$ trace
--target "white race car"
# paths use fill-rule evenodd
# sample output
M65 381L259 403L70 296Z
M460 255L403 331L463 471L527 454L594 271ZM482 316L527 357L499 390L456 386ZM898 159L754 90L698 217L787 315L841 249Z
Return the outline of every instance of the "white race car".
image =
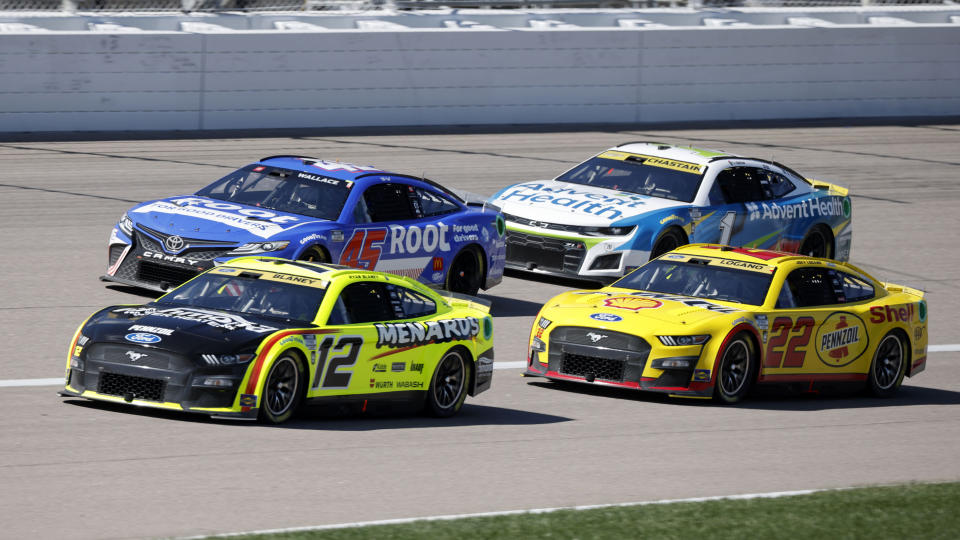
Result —
M779 163L722 152L650 142L631 142L606 150L551 180L526 182L505 187L488 200L501 208L507 223L507 269L603 282L609 282L668 251L688 243L715 243L796 253L848 261L852 235L852 209L847 189L824 182L808 179Z

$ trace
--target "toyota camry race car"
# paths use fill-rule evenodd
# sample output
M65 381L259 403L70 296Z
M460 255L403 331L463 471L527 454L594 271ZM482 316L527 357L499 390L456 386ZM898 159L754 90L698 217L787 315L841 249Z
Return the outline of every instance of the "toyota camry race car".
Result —
M501 282L505 258L504 223L498 210L490 205L468 205L462 198L432 181L382 171L376 168L295 156L271 156L237 170L193 194L142 203L125 212L109 238L107 273L102 280L165 291L222 262L241 255L260 254L298 260L328 262L411 277L431 286L472 295Z
M272 258L243 257L209 270L149 304L112 306L94 313L75 333L68 354L65 386L60 395L135 405L278 423L287 420L302 403L329 403L358 410L401 402L422 405L435 416L455 415L466 398L488 389L492 380L493 354L492 321L487 306L477 299L451 293L444 296L410 278L337 266Z
M905 375L914 376L925 368L927 349L927 307L923 292L903 286L879 282L851 264L772 251L714 245L688 245L664 255L603 289L567 292L552 299L541 309L531 332L526 375L659 392L681 397L715 398L723 402L737 402L745 396L754 383L780 383L801 391L815 391L841 385L866 385L874 396L889 397L897 391Z
M501 208L507 223L506 268L608 283L665 252L688 243L713 243L779 250L819 257L848 260L851 241L851 205L847 189L807 178L778 163L714 151L656 143L626 143L596 155L552 180L520 183L503 189L489 199Z

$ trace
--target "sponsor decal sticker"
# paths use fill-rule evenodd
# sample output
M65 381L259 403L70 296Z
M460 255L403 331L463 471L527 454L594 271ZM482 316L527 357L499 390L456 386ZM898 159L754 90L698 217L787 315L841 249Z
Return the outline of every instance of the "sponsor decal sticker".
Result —
M433 342L437 343L455 340L462 340L469 339L479 334L480 330L480 321L473 317L464 317L434 321L391 323L375 323L378 334L377 348L384 347L389 347L393 348L422 345Z
M865 323L855 314L847 312L835 312L830 315L817 330L814 344L819 358L826 365L832 367L840 367L848 365L857 359L868 349L869 339Z
M594 313L589 316L591 319L604 322L617 322L622 321L622 317L618 315L606 313Z
M152 326L142 325L133 325L128 328L128 331L133 332L144 332L156 334L160 334L165 336L169 336L173 334L173 329L164 328Z
M653 299L636 297L637 296L622 296L609 298L604 300L604 305L612 308L636 311L643 309L649 309L661 307L663 305L661 301Z
M907 304L898 306L874 306L869 309L871 315L870 322L874 324L879 324L887 322L902 322L907 323L911 321L916 310L914 304ZM923 309L921 323L926 317L926 303L921 302Z
M155 316L200 322L212 327L233 330L240 329L258 333L274 332L277 328L251 322L238 315L194 308L169 308L163 309L147 306L143 307L123 308L115 309L114 313L126 314L132 317ZM155 336L157 341L161 340L159 336Z
M693 375L693 381L700 382L709 382L711 378L711 370L699 369L695 369Z
M644 291L633 293L631 296L650 298L661 300L668 300L682 303L691 307L700 308L721 313L735 313L743 310L712 303L708 301L696 298Z
M401 372L405 371L406 367L406 363L404 362L393 362L391 365L391 371L394 372Z
M154 334L141 332L134 333L129 333L123 337L128 341L136 343L147 344L157 343L161 341L161 337Z
M255 394L240 394L239 405L242 407L256 407L257 405L258 396Z

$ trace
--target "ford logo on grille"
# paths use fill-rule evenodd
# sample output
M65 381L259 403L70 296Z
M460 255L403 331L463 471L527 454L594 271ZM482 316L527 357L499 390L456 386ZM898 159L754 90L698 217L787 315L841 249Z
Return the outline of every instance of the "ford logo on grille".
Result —
M161 337L154 334L148 333L132 333L125 335L125 339L130 342L148 344L156 343L161 341Z
M596 320L606 322L618 322L622 320L622 317L617 315L605 313L595 313L590 315L590 318Z
M184 240L180 236L174 235L166 238L164 242L165 246L167 250L174 253L178 252L184 248L185 244Z

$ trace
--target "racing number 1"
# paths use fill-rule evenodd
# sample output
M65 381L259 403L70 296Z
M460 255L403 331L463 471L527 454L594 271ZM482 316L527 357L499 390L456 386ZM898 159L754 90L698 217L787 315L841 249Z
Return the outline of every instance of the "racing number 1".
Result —
M764 367L769 368L798 368L803 366L805 355L805 349L809 342L816 321L811 317L800 317L794 321L788 317L776 317L771 326L771 334L765 356ZM785 343L787 348L781 350Z
M321 376L323 376L322 385L323 389L345 389L349 387L352 371L344 372L336 371L341 367L351 367L356 363L363 341L360 336L342 336L337 344L336 352L343 352L345 348L349 347L347 353L329 358L330 351L337 339L333 336L326 336L321 343L317 355L317 367L311 389L315 390L321 388Z

